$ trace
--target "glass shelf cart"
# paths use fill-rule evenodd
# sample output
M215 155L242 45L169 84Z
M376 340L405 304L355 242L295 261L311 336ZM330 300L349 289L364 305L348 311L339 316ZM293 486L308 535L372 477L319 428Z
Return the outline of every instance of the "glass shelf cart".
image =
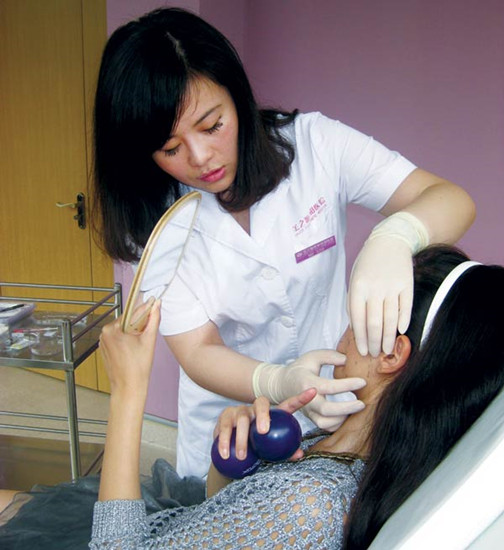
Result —
M48 369L64 372L66 391L68 430L40 426L0 424L0 428L7 428L56 433L69 433L70 465L72 480L81 475L81 460L79 442L79 426L75 382L75 371L79 365L97 349L102 327L120 315L122 311L122 298L121 285L116 283L113 288L21 283L0 282L0 312L4 302L35 305L33 311L25 317L11 323L0 347L0 365L8 367ZM61 416L8 411L0 411L0 415L6 416L61 421ZM102 433L88 432L80 433L92 436L102 436ZM100 424L105 422L84 419L83 422ZM83 295L87 299L74 299Z

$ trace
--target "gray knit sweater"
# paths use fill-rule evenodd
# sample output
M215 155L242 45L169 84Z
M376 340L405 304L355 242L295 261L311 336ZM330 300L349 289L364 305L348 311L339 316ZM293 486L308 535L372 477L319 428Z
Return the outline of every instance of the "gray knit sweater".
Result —
M118 500L95 503L92 539L90 545L91 550L107 550L112 549L131 550L171 548L178 550L193 549L226 549L233 550L253 548L270 549L327 548L340 549L342 540L343 518L355 493L364 464L361 460L341 462L329 457L313 456L302 461L262 465L254 475L232 483L200 505L170 509L147 516L143 500L124 501Z

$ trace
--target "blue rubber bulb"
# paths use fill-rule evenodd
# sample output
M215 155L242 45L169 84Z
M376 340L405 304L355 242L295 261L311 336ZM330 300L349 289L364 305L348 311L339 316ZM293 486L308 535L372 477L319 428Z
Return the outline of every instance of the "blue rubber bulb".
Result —
M224 476L234 479L241 479L254 473L258 468L261 461L249 444L247 448L247 457L243 460L239 460L236 456L235 441L236 443L236 430L233 429L230 442L230 455L228 459L223 459L220 455L218 449L218 437L214 440L211 451L211 459L216 469Z
M301 442L302 432L299 423L293 415L285 411L278 409L272 409L270 412L270 430L265 434L258 433L255 420L251 425L249 436L250 445L257 455L262 459L272 462L278 462L290 458L299 447Z

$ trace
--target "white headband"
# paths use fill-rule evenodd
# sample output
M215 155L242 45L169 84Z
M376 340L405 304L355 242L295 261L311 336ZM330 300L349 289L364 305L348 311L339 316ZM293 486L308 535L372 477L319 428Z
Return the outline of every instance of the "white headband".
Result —
M432 301L426 317L420 343L420 349L430 332L432 324L437 313L447 295L452 287L461 275L468 269L477 265L483 265L479 262L471 261L465 261L454 268L443 281L439 287Z

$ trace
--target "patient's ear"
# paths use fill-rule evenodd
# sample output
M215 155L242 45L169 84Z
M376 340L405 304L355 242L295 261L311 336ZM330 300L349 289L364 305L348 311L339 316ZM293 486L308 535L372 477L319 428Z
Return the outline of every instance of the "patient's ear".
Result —
M399 371L406 363L411 353L411 340L406 336L401 334L396 338L393 350L391 354L382 354L380 357L380 363L378 367L378 372L382 374L393 374Z

